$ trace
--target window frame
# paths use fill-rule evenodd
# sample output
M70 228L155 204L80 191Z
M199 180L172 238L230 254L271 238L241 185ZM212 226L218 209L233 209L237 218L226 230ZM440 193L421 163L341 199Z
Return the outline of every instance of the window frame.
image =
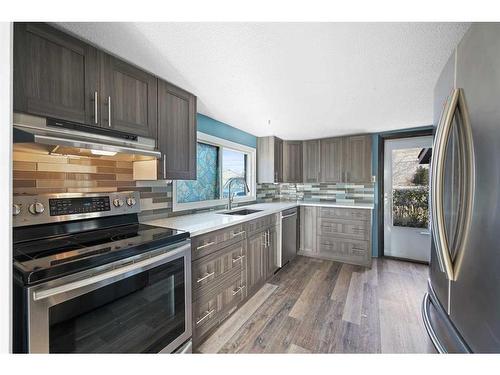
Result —
M197 132L197 142L203 143L215 146L219 148L218 160L220 172L219 175L219 189L221 198L213 200L208 200L195 202L177 203L177 181L172 181L172 211L177 211L194 210L219 206L227 204L229 198L222 198L223 190L222 182L223 150L224 148L247 154L246 179L250 192L245 197L235 197L232 202L237 203L251 202L256 200L256 149L252 147L247 146L201 132Z

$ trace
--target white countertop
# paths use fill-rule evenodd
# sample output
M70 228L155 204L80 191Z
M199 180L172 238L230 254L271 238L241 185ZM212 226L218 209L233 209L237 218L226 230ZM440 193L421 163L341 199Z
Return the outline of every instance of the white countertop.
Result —
M192 238L193 237L240 223L252 220L261 217L280 212L287 209L300 206L312 206L335 207L350 208L373 209L373 204L352 204L323 202L305 201L280 201L282 202L261 203L242 206L232 209L235 210L246 208L260 210L260 212L242 216L238 215L225 215L219 213L227 210L215 211L185 215L146 221L143 223L147 224L176 229L190 232Z

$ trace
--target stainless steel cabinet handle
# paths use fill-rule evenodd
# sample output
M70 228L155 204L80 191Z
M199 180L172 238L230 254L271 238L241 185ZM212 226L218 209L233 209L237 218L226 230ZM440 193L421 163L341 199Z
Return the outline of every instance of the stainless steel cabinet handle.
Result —
M111 107L111 96L108 96L108 126L111 127L112 125L111 112L112 114Z
M204 277L197 279L197 283L199 283L208 278L216 274L214 273L216 272L213 272L206 274Z
M288 218L294 216L298 215L296 214L298 213L292 213L294 214L285 215L287 216L282 216L282 219Z
M216 243L213 241L211 242L210 242L206 244L199 246L195 249L200 250L207 247L212 245Z
M96 90L94 93L94 120L95 124L98 124L98 93Z
M213 310L207 310L204 316L198 320L196 322L197 325L203 321L207 318L214 312L215 312L215 309L211 309Z
M163 178L167 179L165 178L167 177L166 174L167 176L166 169L166 154L163 154Z
M246 256L242 255L236 258L232 259L232 263L235 263L241 260Z
M242 235L246 232L244 231L239 231L241 232L233 233L231 235L232 237L236 237L237 236Z
M233 296L237 294L243 290L244 287L245 289L245 286L241 286L235 290L233 290L232 294Z

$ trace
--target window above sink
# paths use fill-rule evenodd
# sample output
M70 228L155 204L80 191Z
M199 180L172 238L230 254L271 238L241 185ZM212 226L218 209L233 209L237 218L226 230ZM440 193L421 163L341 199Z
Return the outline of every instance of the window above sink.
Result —
M180 211L213 207L227 204L228 196L228 189L223 186L229 178L240 177L245 179L251 191L247 193L243 182L233 184L232 191L236 193L233 202L237 204L239 203L255 201L256 197L256 149L200 132L197 132L197 180L189 181L179 180L173 182L173 211Z

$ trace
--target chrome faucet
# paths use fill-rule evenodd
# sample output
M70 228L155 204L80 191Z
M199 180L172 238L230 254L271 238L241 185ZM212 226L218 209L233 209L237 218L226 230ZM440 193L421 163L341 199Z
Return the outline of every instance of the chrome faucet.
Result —
M250 192L246 179L242 177L232 177L227 180L223 187L223 190L227 185L228 187L228 200L227 209L230 210L232 209L232 205L235 194L231 192L232 183L239 180L244 182L245 190L247 193Z

